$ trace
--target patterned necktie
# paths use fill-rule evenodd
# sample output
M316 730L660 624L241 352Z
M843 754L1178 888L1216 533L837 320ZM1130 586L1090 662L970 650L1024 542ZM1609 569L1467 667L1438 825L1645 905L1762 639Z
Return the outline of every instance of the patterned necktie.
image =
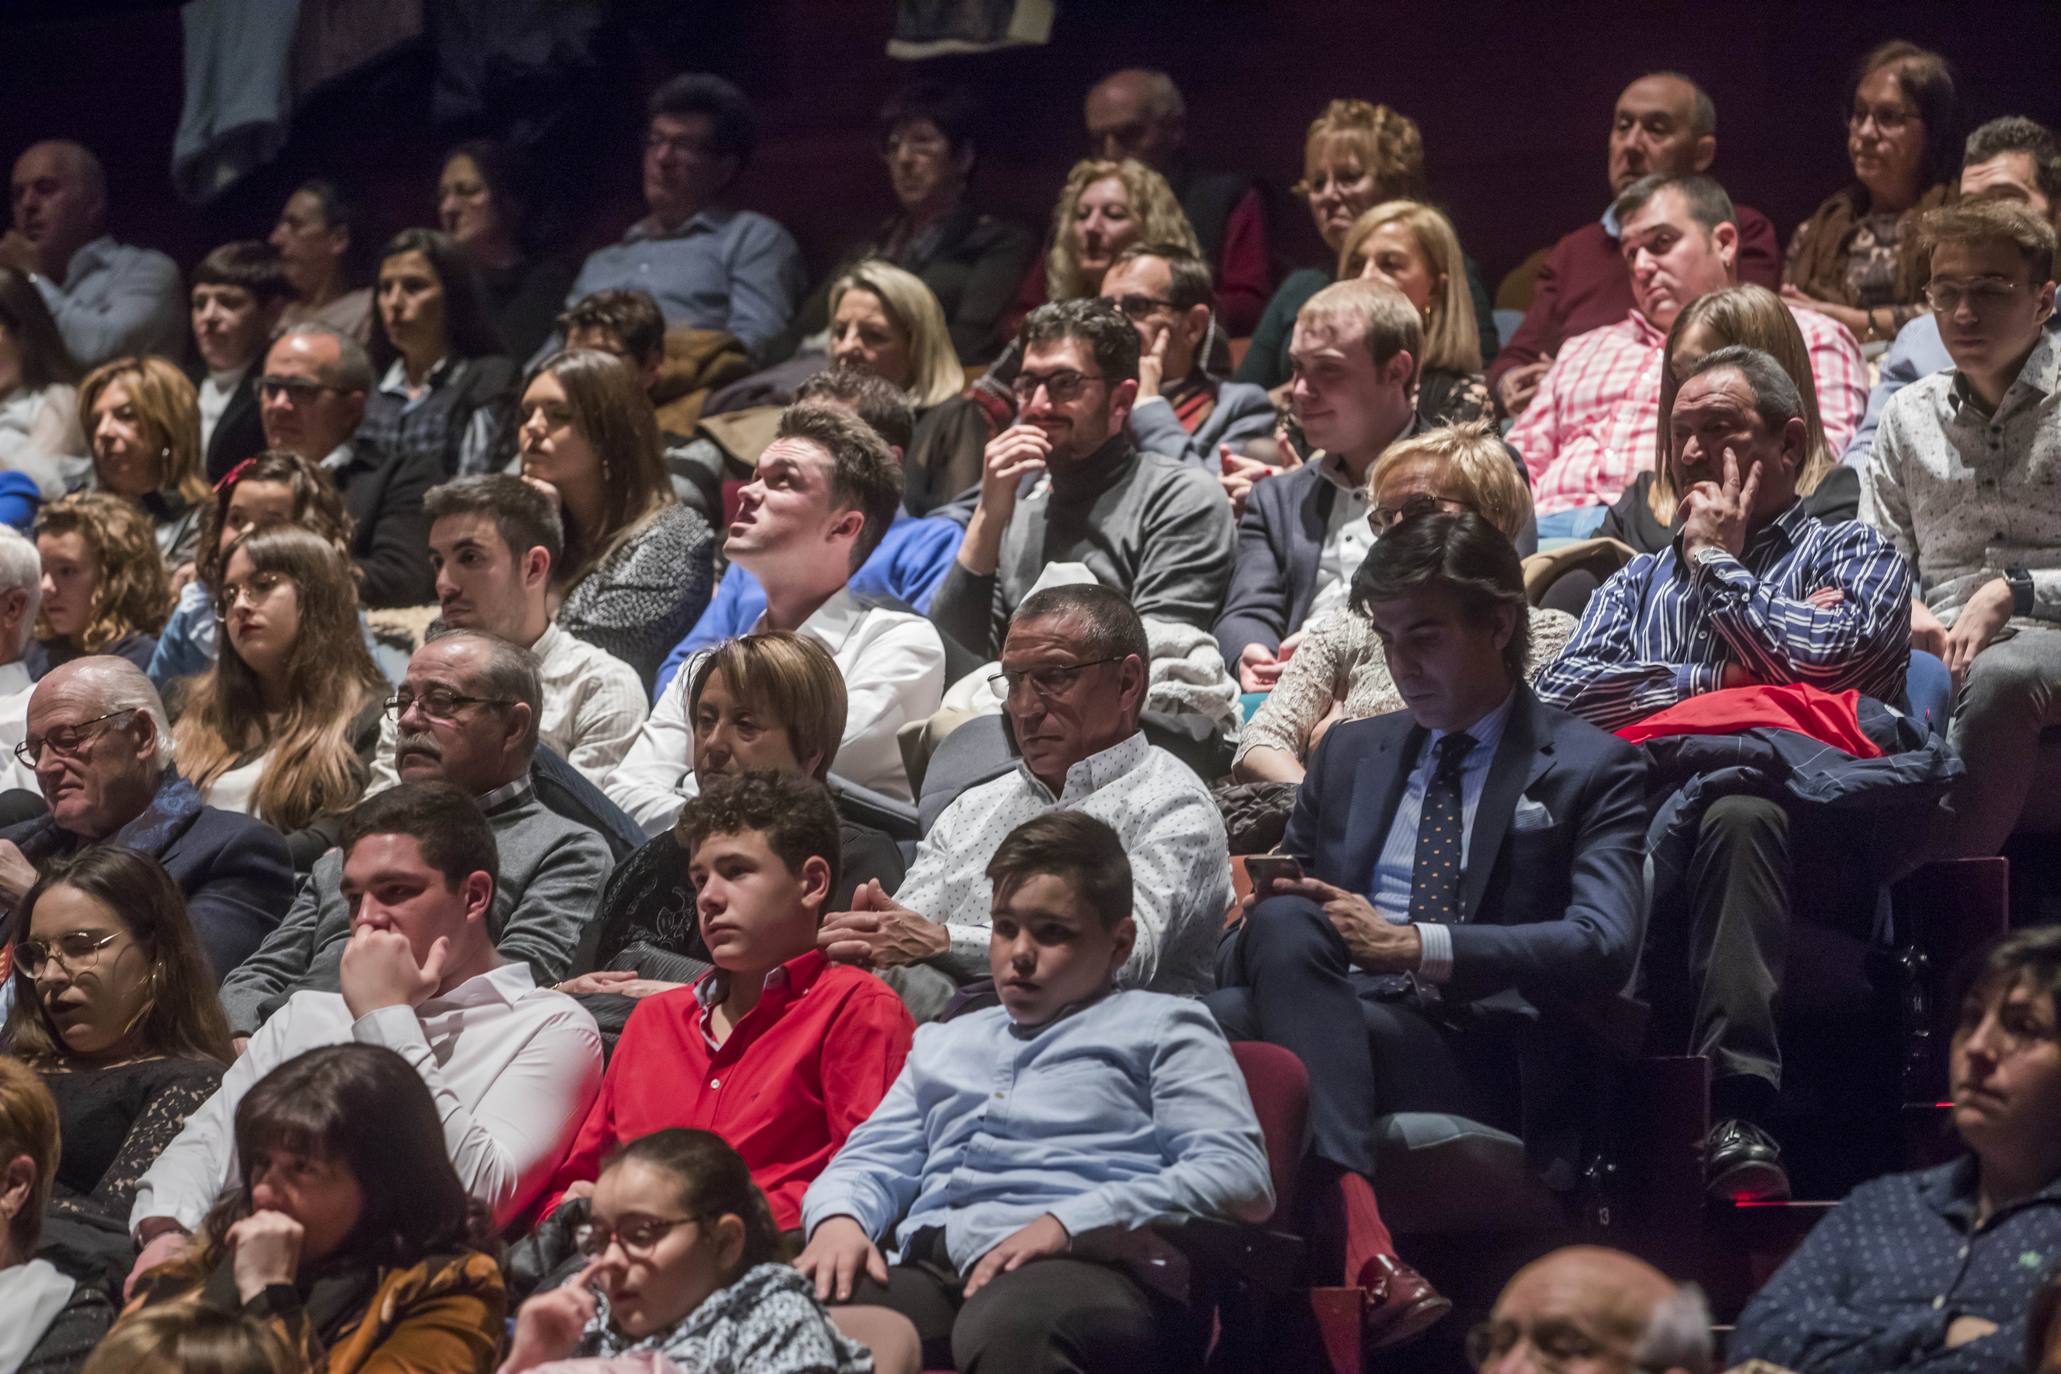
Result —
M1410 922L1452 923L1457 916L1457 897L1462 867L1463 815L1461 779L1464 760L1477 741L1462 732L1445 736L1436 745L1437 760L1425 790L1414 859L1408 915Z

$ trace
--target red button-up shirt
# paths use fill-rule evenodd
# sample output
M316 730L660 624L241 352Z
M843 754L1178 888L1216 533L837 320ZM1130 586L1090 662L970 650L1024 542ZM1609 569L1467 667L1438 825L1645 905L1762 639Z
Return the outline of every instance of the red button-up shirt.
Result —
M628 1019L591 1110L547 1190L547 1216L573 1182L595 1180L603 1160L618 1144L667 1127L694 1127L716 1132L742 1156L782 1229L799 1225L802 1195L853 1129L870 1115L900 1072L915 1026L897 994L873 974L829 962L813 950L775 970L761 998L719 1047L711 1048L705 1032L706 1014L723 971L716 969L695 985L645 999Z

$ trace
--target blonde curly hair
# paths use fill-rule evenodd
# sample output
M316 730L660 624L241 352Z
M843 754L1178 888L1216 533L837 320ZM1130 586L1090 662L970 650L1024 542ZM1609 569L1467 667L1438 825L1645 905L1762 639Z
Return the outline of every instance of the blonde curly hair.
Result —
M84 654L98 654L130 633L158 634L167 619L172 602L169 581L151 520L133 503L105 492L82 491L68 495L42 508L32 525L35 536L78 533L91 551L98 565L89 620L74 644ZM47 621L47 609L38 615L37 638L51 641L57 637Z
M1422 133L1414 120L1384 105L1353 99L1333 99L1307 129L1304 154L1304 179L1293 188L1295 194L1306 196L1321 162L1330 156L1343 155L1376 179L1379 199L1422 199L1427 188Z
M1100 284L1087 282L1078 262L1070 231L1079 199L1090 185L1112 177L1124 185L1132 214L1141 227L1135 242L1181 246L1197 257L1203 256L1194 230L1167 181L1157 172L1135 160L1110 161L1086 158L1073 166L1055 208L1046 262L1047 300L1055 302L1087 296Z

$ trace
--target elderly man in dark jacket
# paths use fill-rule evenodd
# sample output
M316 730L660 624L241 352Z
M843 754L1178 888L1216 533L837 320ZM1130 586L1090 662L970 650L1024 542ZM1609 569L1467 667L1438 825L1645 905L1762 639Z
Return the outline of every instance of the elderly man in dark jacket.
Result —
M294 875L283 837L257 820L204 805L198 790L171 766L169 729L158 693L139 669L122 658L97 656L77 659L50 672L37 686L28 704L26 736L20 750L35 773L49 812L0 830L0 899L11 905L35 882L40 866L99 842L119 844L149 855L162 864L186 897L193 926L218 978L237 966L276 923L293 898Z

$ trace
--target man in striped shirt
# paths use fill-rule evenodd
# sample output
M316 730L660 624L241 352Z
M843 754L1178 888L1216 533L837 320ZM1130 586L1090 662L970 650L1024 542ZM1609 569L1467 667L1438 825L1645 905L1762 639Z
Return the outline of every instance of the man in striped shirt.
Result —
M1804 511L1794 487L1808 450L1801 398L1795 383L1766 352L1732 345L1701 358L1682 383L1670 417L1669 450L1684 523L1672 547L1636 559L1598 589L1569 645L1534 685L1540 700L1612 730L1699 694L1753 683L1802 684L1894 701L1901 694L1909 650L1911 575L1889 540L1861 523L1825 524ZM1711 1187L1722 1196L1786 1196L1787 1184L1776 1143L1757 1125L1779 1086L1780 1062L1772 1007L1786 944L1790 866L1787 813L1774 801L1740 794L1720 799L1705 811L1690 872L1685 930L1655 932L1664 945L1685 945L1694 1007L1694 1051L1714 1059L1716 1128L1710 1143Z
M1653 175L1634 181L1614 204L1636 306L1623 321L1576 336L1563 347L1507 439L1531 470L1539 538L1588 536L1600 525L1604 512L1652 461L1657 448L1660 376L1667 336L1681 310L1696 298L1737 282L1738 218L1728 194L1707 175ZM1840 452L1866 406L1866 371L1856 343L1846 328L1808 309L1794 312L1808 350L1822 424L1832 451Z

